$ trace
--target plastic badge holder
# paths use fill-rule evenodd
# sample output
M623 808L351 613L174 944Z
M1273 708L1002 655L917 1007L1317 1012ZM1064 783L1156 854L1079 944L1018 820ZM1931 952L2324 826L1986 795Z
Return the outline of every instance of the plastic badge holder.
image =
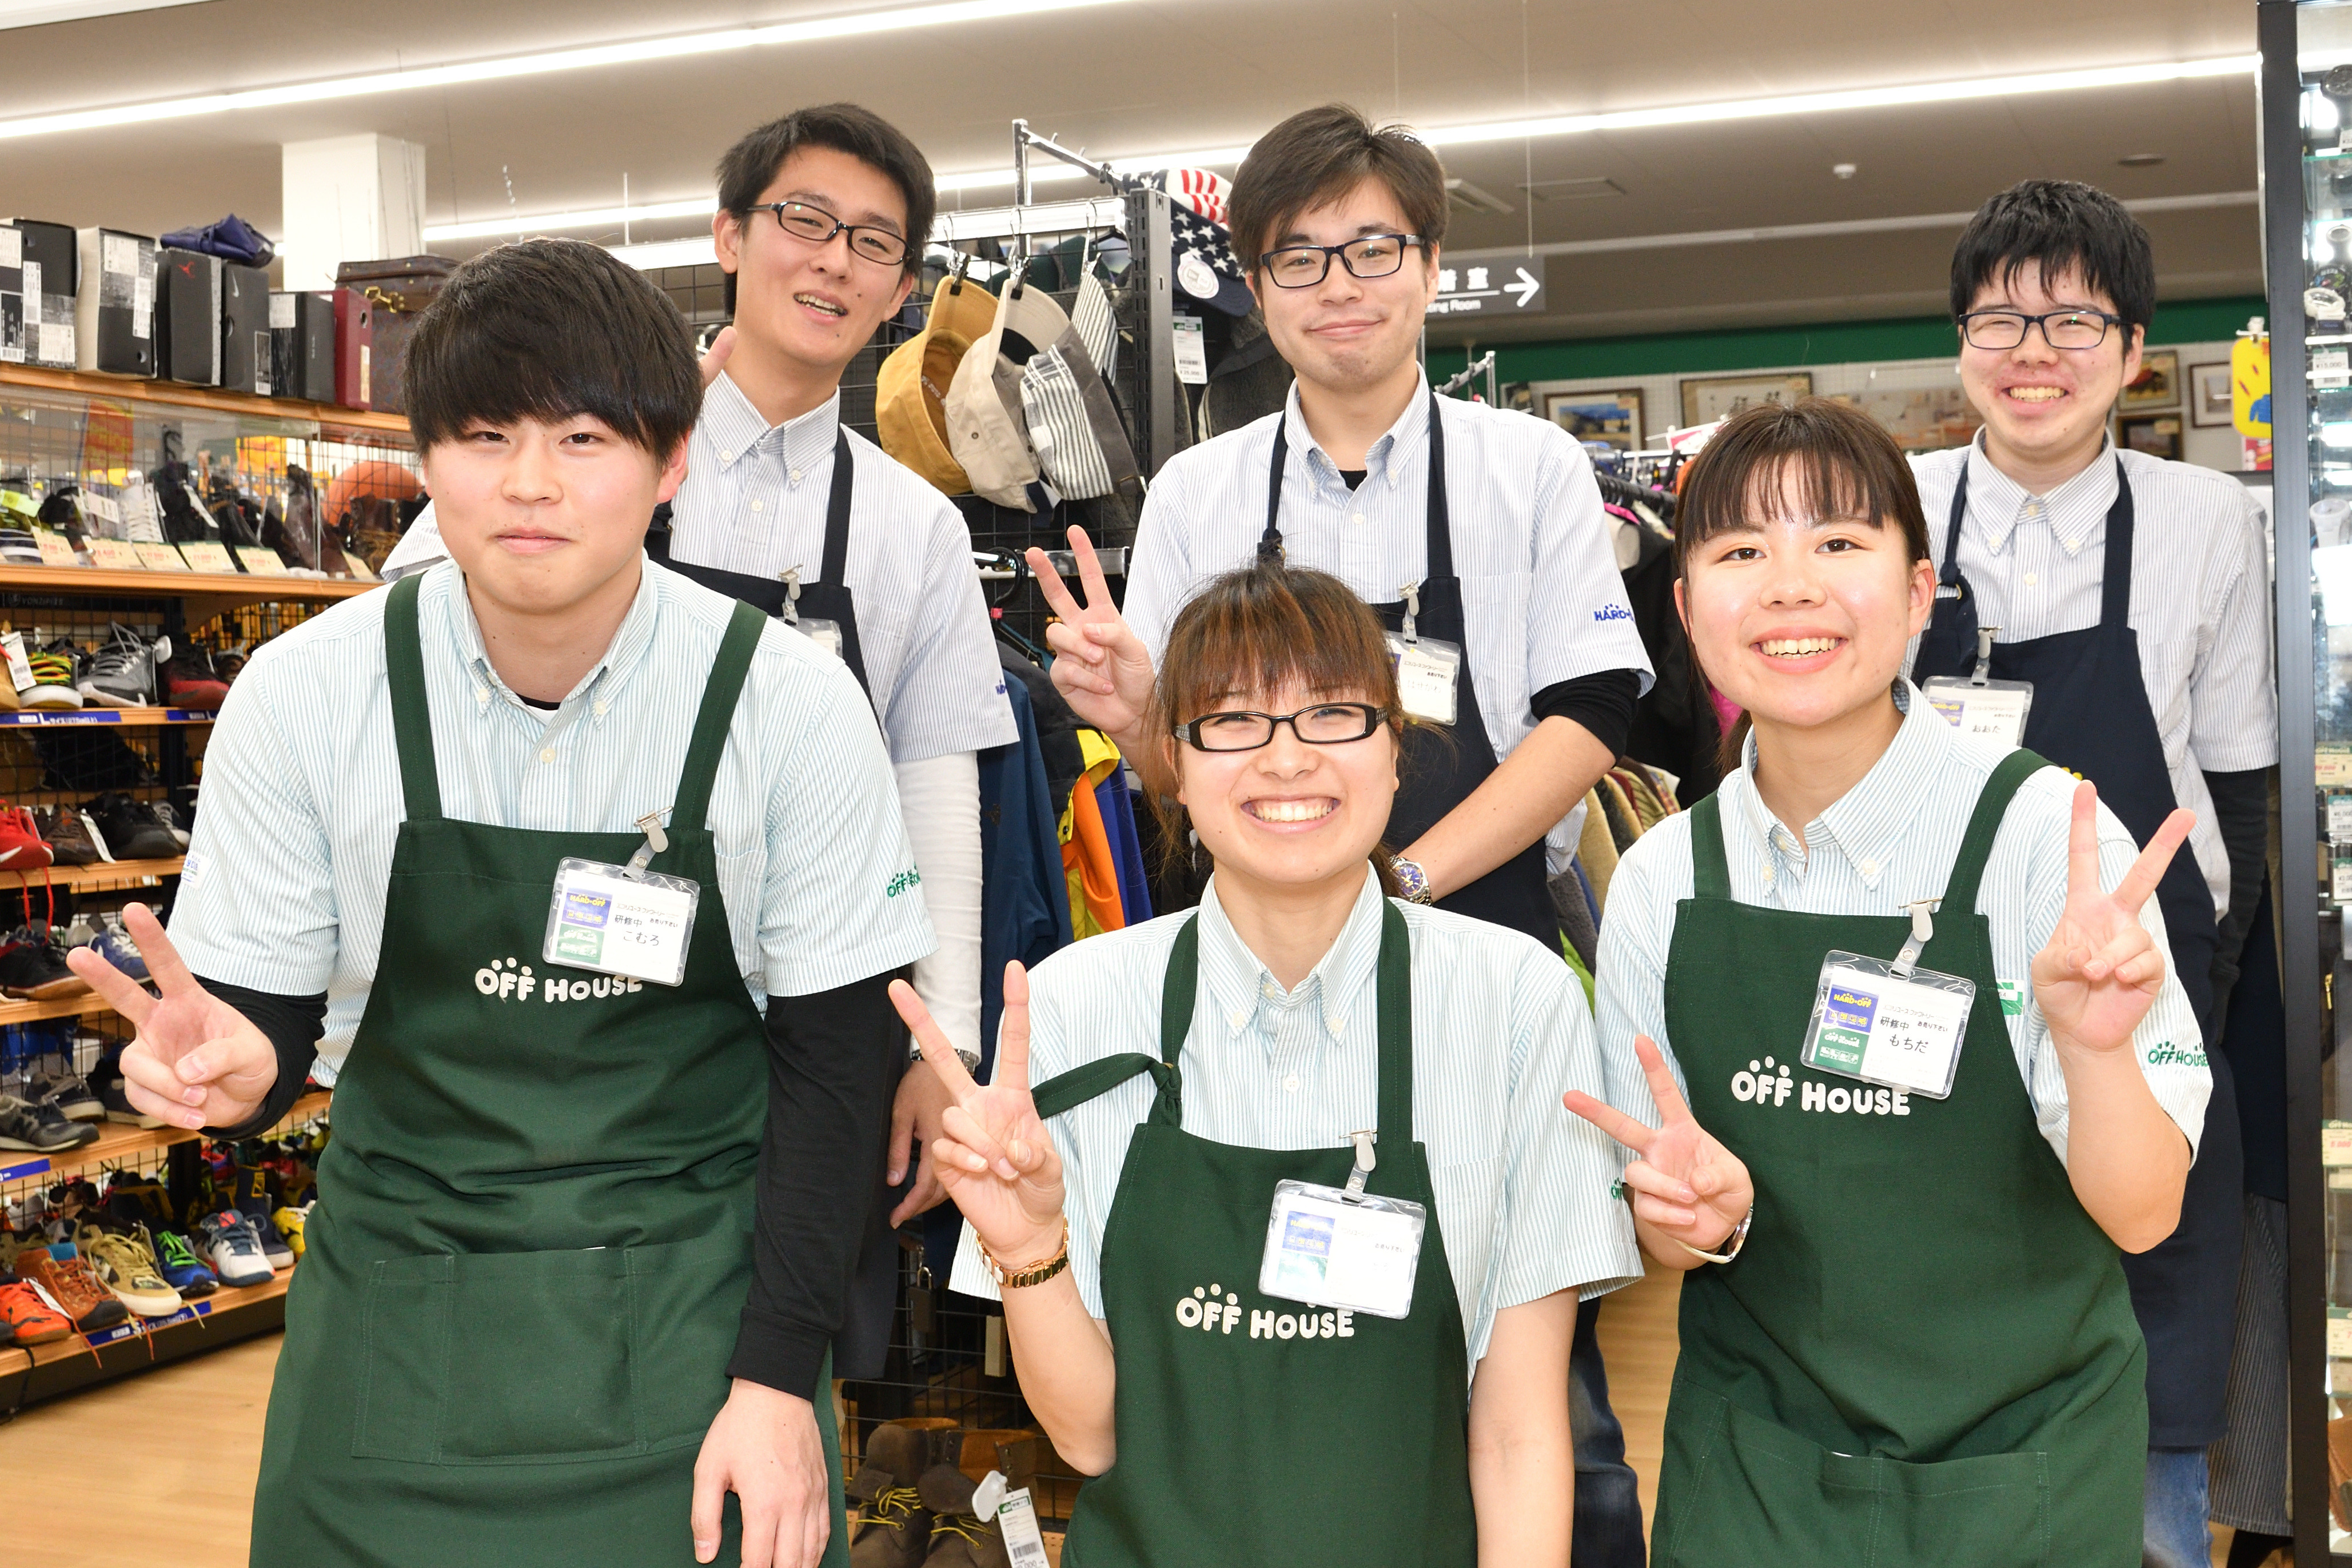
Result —
M1966 735L1989 741L2006 750L2020 746L2033 696L2032 683L1990 679L1991 643L2000 627L1979 628L1977 664L1967 680L1948 676L1934 677L1922 684L1922 693L1938 714Z
M1825 956L1801 1059L1808 1068L1937 1099L1949 1097L1976 989L1973 980L1916 967L1917 954L1933 934L1926 900L1912 906L1914 932L1894 962L1834 949Z
M692 880L651 873L645 868L652 855L668 848L656 811L636 824L648 837L625 867L572 857L560 860L541 954L549 964L625 977L672 987L681 983L698 904L699 886Z
M1277 1183L1258 1286L1263 1294L1318 1306L1399 1320L1410 1315L1419 1256L1426 1226L1426 1209L1419 1203L1365 1193L1361 1186L1373 1165L1370 1133L1356 1133L1357 1163L1345 1189L1287 1179Z
M1396 673L1402 706L1410 716L1450 727L1455 723L1457 709L1456 696L1463 659L1462 648L1453 643L1418 636L1416 630L1419 584L1408 584L1401 591L1405 605L1402 632L1386 633L1386 644Z

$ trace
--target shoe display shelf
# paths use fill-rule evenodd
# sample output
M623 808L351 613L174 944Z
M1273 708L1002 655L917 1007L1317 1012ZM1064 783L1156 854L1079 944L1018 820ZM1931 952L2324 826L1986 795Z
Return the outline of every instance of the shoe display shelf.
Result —
M108 1329L35 1346L0 1348L0 1413L186 1357L282 1327L285 1296L293 1270L289 1267L265 1283L241 1288L225 1286L163 1319L138 1319ZM128 1165L162 1153L166 1156L175 1204L194 1190L194 1168L203 1135L191 1131L106 1124L100 1140L77 1149L46 1155L0 1151L0 1185ZM307 1092L269 1135L315 1121L327 1113L331 1096L325 1090Z

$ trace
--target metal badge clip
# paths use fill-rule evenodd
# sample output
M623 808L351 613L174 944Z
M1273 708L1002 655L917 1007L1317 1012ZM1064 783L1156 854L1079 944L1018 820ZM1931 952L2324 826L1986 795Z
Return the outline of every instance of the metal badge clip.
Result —
M1997 626L1980 626L1978 632L1977 662L1970 678L1970 685L1985 687L1990 676L1990 659L1995 637L2000 629Z
M639 846L623 870L623 874L632 880L642 881L650 860L656 854L667 852L670 844L661 825L662 809L657 809L635 821L634 826L646 834L646 842Z
M801 587L800 576L803 567L796 565L781 575L786 589L786 601L783 608L783 617L787 624L798 626L797 603Z
M1924 948L1933 936L1933 925L1929 912L1941 902L1938 897L1915 901L1906 905L1911 913L1912 930L1892 967L1894 975L1906 977L1912 973Z
M1418 584L1409 583L1400 590L1405 607L1402 623L1402 636L1408 646L1417 642L1415 624L1419 611Z
M1349 1134L1355 1150L1355 1163L1347 1183L1347 1190L1351 1193L1362 1193L1368 1176L1376 1166L1376 1157L1373 1147L1377 1134L1371 1130L1360 1130Z

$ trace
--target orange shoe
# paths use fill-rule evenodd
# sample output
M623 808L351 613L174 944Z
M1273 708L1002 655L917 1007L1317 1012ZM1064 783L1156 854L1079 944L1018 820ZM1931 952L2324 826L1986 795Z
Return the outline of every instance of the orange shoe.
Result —
M68 1337L73 1325L60 1313L50 1309L29 1285L13 1282L0 1286L0 1330L8 1333L10 1343L19 1345L50 1343Z

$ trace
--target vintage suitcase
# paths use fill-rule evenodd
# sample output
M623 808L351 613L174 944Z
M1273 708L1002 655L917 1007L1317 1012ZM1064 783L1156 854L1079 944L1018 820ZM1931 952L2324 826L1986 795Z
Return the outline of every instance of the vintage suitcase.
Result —
M370 384L371 407L384 411L404 413L404 376L405 349L422 314L458 263L449 257L427 255L392 259L342 263L338 268L337 286L361 291L373 307L373 347Z

